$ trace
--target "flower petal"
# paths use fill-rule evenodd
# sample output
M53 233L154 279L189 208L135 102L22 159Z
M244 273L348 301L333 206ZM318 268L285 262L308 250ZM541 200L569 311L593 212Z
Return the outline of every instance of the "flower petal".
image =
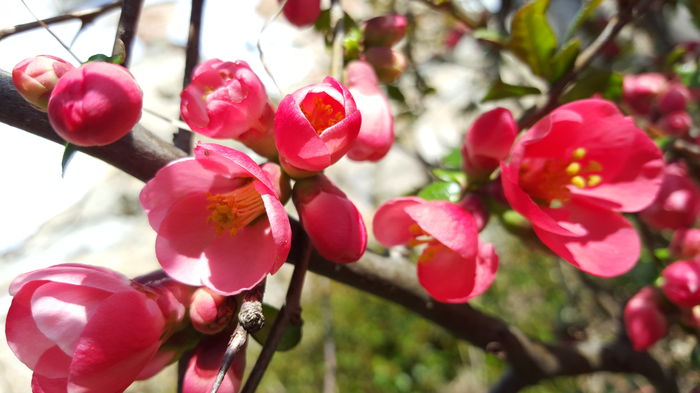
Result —
M417 273L419 282L428 292L432 297L439 301L449 303L462 302L468 299L475 286L475 281L476 261L473 259L466 259L448 248L438 246L433 258L426 260L421 260L417 266Z
M426 202L422 199L417 197L401 197L389 201L380 206L374 216L372 225L374 234L378 242L387 247L405 244L415 236L408 229L415 221L406 211L407 207L416 205Z
M405 211L424 231L431 235L441 243L457 253L463 258L470 259L475 259L478 248L477 239L478 233L476 227L475 221L471 214L454 203L439 201L429 201L424 203L406 207Z

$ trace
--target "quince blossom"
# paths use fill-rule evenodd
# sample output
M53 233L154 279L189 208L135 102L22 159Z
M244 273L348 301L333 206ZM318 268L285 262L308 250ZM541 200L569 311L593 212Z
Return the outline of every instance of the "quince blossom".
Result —
M588 99L570 103L556 109L533 126L512 148L510 161L501 163L503 188L506 197L513 208L531 221L535 232L543 243L568 262L588 273L604 277L619 275L629 270L637 261L640 250L640 240L634 228L620 213L641 211L652 202L661 184L663 173L663 159L660 151L650 138L634 125L631 119L624 117L612 103L599 99Z
M12 71L12 78L13 84L20 95L33 106L39 110L46 112L50 95L59 79L67 72L75 68L73 65L60 58L48 55L40 55L23 60L14 67Z
M700 261L696 260L689 260L685 261L676 261L667 266L662 272L663 282L662 289L667 298L678 306L691 308L700 304Z
M628 301L624 309L624 319L626 332L635 350L640 351L644 351L666 335L668 328L668 323L660 307L661 297L656 288L648 286L643 288Z
M691 227L700 213L700 190L690 178L686 167L681 163L673 163L666 166L661 187L652 204L640 213L641 217L650 225L658 229L679 229Z
M275 191L275 186L264 171L250 158L237 150L214 144L199 143L194 150L194 157L174 161L157 172L156 176L147 183L140 195L141 203L147 214L150 224L157 231L156 255L165 272L174 279L186 284L196 286L203 285L222 295L232 295L255 286L269 273L275 273L287 258L291 241L291 230L287 215Z
M433 298L441 302L454 303L462 303L481 294L489 287L495 276L498 266L498 257L492 245L478 240L475 221L471 214L456 204L440 201L426 201L417 197L400 197L383 204L376 212L373 222L374 234L379 242L388 247L405 244L412 247L425 246L417 262L417 273L419 282Z

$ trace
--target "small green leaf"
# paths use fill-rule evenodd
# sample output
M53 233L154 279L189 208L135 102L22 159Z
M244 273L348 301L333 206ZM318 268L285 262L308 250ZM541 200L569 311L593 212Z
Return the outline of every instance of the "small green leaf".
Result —
M402 92L398 86L389 84L390 85L385 85L386 87L388 97L395 101L399 102L400 103L405 104L406 100L405 97Z
M287 351L293 348L301 341L302 333L302 328L301 323L296 325L290 322L286 328L280 341L277 346L276 351ZM268 337L272 328L272 326L279 313L279 309L263 303L263 314L265 318L265 323L261 329L252 335L255 340L263 346Z
M443 200L458 203L462 188L459 183L443 181L439 181L431 184L421 190L418 194L418 196L426 200Z
M452 150L447 155L442 158L442 167L449 169L461 169L462 167L463 160L460 147L457 147Z
M124 58L122 54L120 54L113 56L108 56L104 54L96 54L91 56L90 56L86 62L86 63L95 62L106 62L115 64L120 65L122 64Z
M565 35L565 39L569 40L568 39L572 37L574 32L593 14L595 10L599 7L603 0L589 0L586 4L582 5L574 18Z
M362 43L363 37L362 31L358 28L353 28L344 36L343 42L345 61L348 62L359 58L362 47Z
M495 31L486 29L477 29L472 32L472 36L476 39L490 43L499 47L503 47L505 44L505 38Z
M460 170L437 169L433 169L432 172L434 176L440 180L448 182L455 182L461 185L466 184L466 177L465 173Z
M676 73L679 75L681 83L687 87L691 88L696 87L700 87L700 69L696 67L689 68L687 67L676 67Z
M570 102L576 100L588 98L597 93L602 94L605 98L613 100L621 96L622 82L622 77L620 74L607 71L592 69L583 75L562 97L562 102Z
M580 51L580 40L570 40L556 53L552 59L552 73L550 77L550 82L555 82L561 78L566 72L573 68L574 65Z
M76 152L78 151L78 147L75 145L68 143L65 144L64 152L63 152L61 164L62 170L61 176L64 177L66 172L67 166Z
M518 85L512 85L504 82L499 78L493 82L482 101L483 102L507 98L513 98L536 94L541 94L541 91L535 87Z
M670 259L671 256L670 251L668 248L658 248L654 250L654 255L659 259L663 260Z
M511 36L506 46L511 51L521 60L528 65L534 74L549 80L551 73L551 60L557 46L557 39L547 20L546 13L550 0L536 0L527 4L518 10L514 16L511 25Z

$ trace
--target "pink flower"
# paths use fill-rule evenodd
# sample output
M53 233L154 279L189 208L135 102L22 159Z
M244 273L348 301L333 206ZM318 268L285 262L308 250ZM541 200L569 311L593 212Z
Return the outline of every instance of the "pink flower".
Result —
M140 373L158 349L165 326L163 316L153 296L138 290L142 286L111 270L78 264L64 264L23 274L16 278L10 286L10 294L14 296L7 318L6 335L10 347L18 358L33 370L32 390L36 392L60 392L113 393L122 392Z
M218 294L204 287L200 287L194 291L189 308L189 314L193 327L198 331L205 334L214 334L221 331L230 325L236 310L236 300L232 297L226 297Z
M363 61L352 61L347 68L347 80L348 88L354 99L363 119L358 136L347 154L350 159L358 161L378 161L388 153L394 141L394 122L390 105L385 95L379 88L376 76L371 66Z
M684 110L671 112L662 116L657 123L657 126L665 133L672 136L681 137L686 136L692 126L692 119L688 113Z
M367 241L367 234L363 219L356 207L328 178L322 175L301 180L296 182L293 191L293 202L299 214L301 223L319 254L332 261L339 263L348 263L357 261L365 252Z
M302 88L284 97L277 110L274 122L275 138L281 165L293 177L304 177L323 170L340 159L350 149L358 134L360 128L361 116L350 92L333 78L327 76L323 82Z
M518 127L510 111L504 108L496 108L481 115L472 125L466 135L461 149L463 160L463 170L469 177L470 182L485 182L491 173L499 166L499 162L507 157L518 131Z
M624 317L626 332L632 343L635 350L640 351L644 351L666 335L668 326L667 321L659 305L660 299L657 290L652 287L648 286L643 288L629 300L625 306L624 313Z
M81 146L100 146L112 143L126 135L136 124L140 118L142 106L142 91L127 69L121 66L104 62L91 62L65 73L59 80L51 94L48 105L48 116L51 124L57 134L70 143Z
M230 332L225 332L214 336L205 337L197 346L194 353L188 362L183 381L183 393L209 393L210 391L222 362L227 343L230 336ZM222 384L217 393L236 393L240 390L242 376L245 369L245 348L236 354L234 358L231 366L225 375Z
M680 307L692 307L700 305L700 261L694 260L688 260L684 261L676 261L669 265L662 271L663 283L662 289L667 298Z
M253 287L269 273L275 273L286 259L290 247L291 231L287 215L275 192L275 188L263 170L244 153L219 145L199 143L194 150L194 157L175 161L160 170L146 185L139 196L151 225L158 233L156 244L156 255L165 272L178 281L195 286L204 285L222 295L232 295Z
M379 80L385 83L392 83L397 80L407 67L408 63L403 53L386 46L382 46L378 47L373 47L366 49L362 57L363 60L371 64Z
M487 224L490 217L488 208L485 205L482 198L478 194L470 193L464 196L464 198L457 204L462 208L472 214L478 232L481 232Z
M700 255L700 229L680 229L674 233L671 243L669 247L672 254L677 257L683 259L693 259Z
M510 205L529 220L541 241L562 258L585 272L604 277L619 275L630 269L637 261L640 249L639 237L633 227L619 212L636 212L650 204L660 187L663 171L662 155L657 146L610 102L598 99L575 101L556 109L537 123L513 146L510 162L501 164L503 189Z
M418 280L430 295L438 301L452 303L462 303L481 294L489 287L495 276L498 265L498 257L492 245L478 240L475 222L471 214L453 203L438 201L426 201L416 197L401 197L387 202L378 209L373 220L374 233L379 242L388 247L404 244L410 246L425 245L418 260L417 267Z
M650 225L658 229L678 229L691 227L700 213L700 191L689 177L686 168L683 164L673 163L666 166L663 181L661 187L652 204L640 213L641 217Z
M37 109L46 112L50 95L59 79L67 72L75 68L73 65L60 58L48 55L41 55L25 59L19 63L13 68L12 75L13 84L20 95L28 102Z
M288 21L293 24L300 27L310 25L314 23L320 14L320 0L287 0L286 4L284 5L283 12ZM280 4L283 0L279 0Z
M392 46L401 40L405 36L408 25L408 20L405 16L397 14L392 14L374 17L370 19L365 23L364 30L364 41L365 47L382 46Z
M274 112L268 100L264 85L245 61L224 62L218 59L211 59L197 66L194 71L191 83L182 91L180 109L183 120L196 132L214 138L232 138L245 143L264 156L275 155L272 125Z
M643 115L650 114L653 108L655 102L658 95L667 88L667 81L663 74L655 73L645 73L636 75L626 75L623 80L623 102L627 105L635 112Z
M685 112L687 104L691 97L690 91L682 84L678 82L670 82L665 90L658 96L658 109L662 114L666 114L674 112Z

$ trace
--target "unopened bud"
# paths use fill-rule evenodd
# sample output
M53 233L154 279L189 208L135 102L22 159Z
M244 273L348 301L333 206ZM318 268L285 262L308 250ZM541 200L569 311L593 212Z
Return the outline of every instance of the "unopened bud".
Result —
M395 14L379 16L367 21L365 25L364 42L366 47L389 46L393 45L401 40L405 36L408 24L406 16Z
M236 309L236 303L234 298L220 295L206 288L202 287L197 289L193 294L189 310L192 324L195 329L205 334L215 334L221 331L231 323Z
M74 66L62 59L48 55L40 55L23 60L14 67L12 73L12 78L15 88L24 99L37 109L46 112L50 95L59 79L67 72L75 68Z
M379 80L385 83L392 83L403 73L407 66L407 61L405 57L402 53L385 46L373 47L366 50L363 56L365 61L366 61L372 65Z

